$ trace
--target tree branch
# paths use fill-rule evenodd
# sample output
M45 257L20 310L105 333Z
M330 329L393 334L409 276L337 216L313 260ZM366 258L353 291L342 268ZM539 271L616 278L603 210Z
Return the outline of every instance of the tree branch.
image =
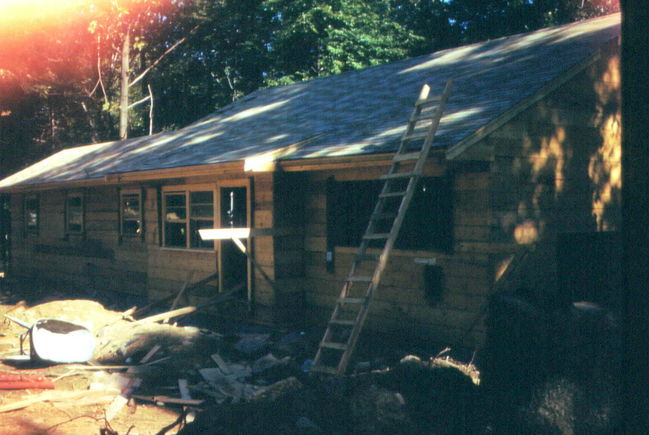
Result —
M189 34L176 42L170 47L166 50L150 65L141 73L134 79L129 83L129 87L132 86L141 80L159 63L170 53L176 48L188 39L189 36L197 29L202 25L200 23L190 30Z
M128 109L130 109L138 105L147 101L152 97L149 95L133 103L128 106Z

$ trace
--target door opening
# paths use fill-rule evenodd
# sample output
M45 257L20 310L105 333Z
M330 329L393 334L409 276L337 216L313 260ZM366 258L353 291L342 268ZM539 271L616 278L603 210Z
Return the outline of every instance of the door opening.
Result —
M232 240L222 240L220 251L220 267L221 291L227 291L242 284L247 288L248 286L248 261L247 257L235 244ZM247 187L222 187L220 190L220 228L248 228L247 194Z

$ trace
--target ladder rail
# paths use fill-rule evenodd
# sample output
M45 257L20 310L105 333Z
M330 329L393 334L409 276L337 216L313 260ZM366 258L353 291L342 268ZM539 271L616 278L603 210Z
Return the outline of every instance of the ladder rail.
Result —
M381 178L385 180L355 257L335 305L324 335L318 347L312 370L343 375L355 348L369 311L369 307L387 265L392 250L397 239L423 170L452 87L452 82L449 78L440 97L429 97L430 86L423 86L405 130L400 140L400 144L387 174ZM375 260L374 270L369 279L356 273L361 263L368 261L367 251L370 247L370 240L385 240L381 253ZM390 199L402 197L388 233L376 233L376 223L385 215ZM427 103L439 103L426 115L425 120L430 121L425 136L411 134L422 119L421 113ZM321 364L324 348L342 351L338 364L335 368ZM351 330L344 343L331 341L334 335L334 326L351 326ZM352 302L361 304L353 319L340 319L343 306ZM363 282L368 282L363 298L350 297L354 286ZM407 173L399 173L402 163L408 160L414 161L414 168ZM406 190L393 191L393 182L408 179ZM414 153L408 149L411 142L425 139L419 146L420 151ZM434 116L429 115L434 110ZM418 158L412 158L416 153Z

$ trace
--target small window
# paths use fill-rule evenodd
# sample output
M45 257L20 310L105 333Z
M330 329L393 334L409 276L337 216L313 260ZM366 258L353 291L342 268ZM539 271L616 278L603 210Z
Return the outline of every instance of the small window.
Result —
M83 199L81 194L69 194L66 199L66 233L82 233L84 229Z
M122 192L120 196L121 230L121 234L124 236L140 236L142 233L142 214L141 193Z
M39 199L38 195L30 195L25 198L24 206L25 228L27 232L33 233L37 233L39 228L40 213L39 206Z
M214 191L170 191L164 193L164 246L170 247L196 249L213 249L213 241L203 241L200 237L198 230L210 228L214 228Z

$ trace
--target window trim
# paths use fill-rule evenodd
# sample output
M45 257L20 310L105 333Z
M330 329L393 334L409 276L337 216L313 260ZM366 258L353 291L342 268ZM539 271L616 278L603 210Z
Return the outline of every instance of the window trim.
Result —
M40 212L40 194L26 194L23 199L24 230L26 234L39 234L40 226L41 213ZM28 224L28 213L30 209L27 207L27 202L31 200L35 200L36 202L35 213L36 211L36 226L31 228Z
M70 192L66 194L65 201L65 224L64 226L66 235L79 235L84 233L85 229L85 202L83 193L79 192ZM69 201L72 198L80 198L80 206L79 206L81 215L80 230L70 230L70 217L71 217Z
M163 186L161 190L161 247L165 249L181 250L185 251L187 250L199 252L211 252L215 250L214 246L202 248L198 247L191 247L190 227L191 217L191 209L190 196L191 192L212 192L212 199L213 225L217 225L217 196L218 192L217 187L213 184L198 184L196 185L175 185ZM185 201L186 215L184 219L174 220L174 222L180 223L184 223L186 234L185 247L167 245L166 234L166 226L169 221L166 216L167 202L167 195L173 193L185 194ZM209 220L204 218L201 220Z
M139 238L143 239L144 235L144 213L143 200L144 196L141 189L125 189L119 191L119 233L120 237L131 239ZM125 218L124 209L124 196L133 196L135 195L138 197L139 210L137 219L128 218L130 219ZM136 233L126 233L124 230L124 226L125 220L132 221L139 221L139 227L140 231Z

